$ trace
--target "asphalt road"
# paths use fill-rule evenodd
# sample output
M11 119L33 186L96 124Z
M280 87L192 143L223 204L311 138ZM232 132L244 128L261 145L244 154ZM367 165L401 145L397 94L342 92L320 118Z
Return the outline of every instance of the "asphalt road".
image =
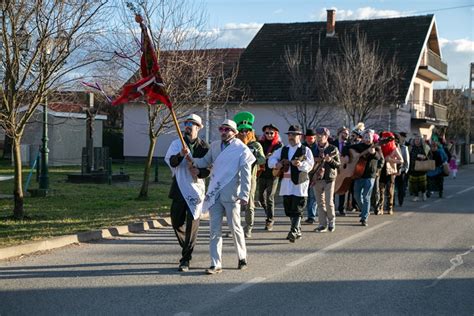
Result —
M66 314L83 315L100 314L213 315L293 315L338 314L365 315L369 314L398 315L474 315L474 168L460 170L457 180L445 179L445 199L432 198L425 202L408 202L393 215L370 216L368 227L359 226L357 213L352 213L345 217L338 217L336 231L332 233L313 233L314 225L303 225L303 239L292 245L285 239L290 223L278 208L279 217L273 232L263 231L263 210L258 210L257 225L252 238L247 241L249 256L249 269L244 271L237 270L237 258L231 239L225 238L223 262L225 272L214 276L206 276L203 270L209 266L207 222L203 222L190 271L184 274L177 271L180 252L172 228L165 228L94 243L75 245L45 253L8 261L0 261L0 315L51 315Z

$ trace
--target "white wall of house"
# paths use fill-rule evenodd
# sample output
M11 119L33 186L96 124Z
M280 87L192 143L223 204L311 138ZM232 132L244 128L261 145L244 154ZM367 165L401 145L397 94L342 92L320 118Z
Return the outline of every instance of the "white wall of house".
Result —
M50 114L48 117L48 132L49 166L76 165L81 165L82 148L86 146L86 124L85 115L78 114L76 118L66 117L60 117ZM42 123L42 113L37 113L26 127L22 142L23 145L28 147L29 163L26 161L28 157L22 157L25 164L31 164L37 155L42 143L43 124ZM103 123L104 118L100 119L96 119L94 123L94 147L102 147Z
M285 113L292 112L292 106L288 104L283 104L259 103L257 104L249 104L242 106L229 105L224 109L212 110L210 114L210 122L209 127L210 141L219 139L218 127L226 116L232 119L235 114L241 111L249 111L255 115L254 127L258 136L262 134L261 130L263 126L271 123L278 127L282 135L282 141L286 144L287 140L285 133L291 124L285 119ZM147 121L147 109L143 105L137 104L129 104L124 106L124 156L129 158L134 157L147 157L149 142L147 132L148 128ZM408 108L387 110L383 108L378 108L373 114L371 119L366 122L366 127L378 130L389 128L396 131L401 131L410 132L410 124L411 118ZM349 125L345 119L345 112L340 108L332 108L327 116L325 121L321 125L329 128L332 134L336 133L337 128L343 125ZM154 153L154 157L164 157L169 146L172 141L177 138L175 127L171 126L164 135L159 136ZM204 112L196 112L203 120L205 123L205 116ZM205 128L200 131L200 137L205 138ZM297 124L296 120L289 119L292 124Z

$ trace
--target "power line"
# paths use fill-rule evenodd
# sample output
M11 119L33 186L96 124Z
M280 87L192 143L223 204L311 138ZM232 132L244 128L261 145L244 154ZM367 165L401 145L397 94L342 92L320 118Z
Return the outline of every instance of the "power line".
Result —
M445 11L457 9L470 7L474 7L474 5L465 5L461 6L449 7L436 9L417 11L409 12L409 14L416 14L434 12ZM216 30L220 32L228 31L245 30L251 30L260 29L260 27L247 27L243 28L225 28L219 29L219 28L211 30L204 30L209 32L213 31L217 31ZM390 15L382 17L380 18L400 17L407 16L402 14L398 15Z

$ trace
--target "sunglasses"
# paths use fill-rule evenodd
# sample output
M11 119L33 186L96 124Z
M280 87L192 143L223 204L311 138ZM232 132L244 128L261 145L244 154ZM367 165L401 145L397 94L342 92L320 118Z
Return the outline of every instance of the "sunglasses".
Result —
M272 132L265 132L266 135L273 135L276 133Z
M234 130L228 127L219 127L219 132L224 133L224 132L226 133Z
M192 127L193 125L197 126L199 125L195 123L190 121L186 121L185 123L184 121L184 126L187 127Z

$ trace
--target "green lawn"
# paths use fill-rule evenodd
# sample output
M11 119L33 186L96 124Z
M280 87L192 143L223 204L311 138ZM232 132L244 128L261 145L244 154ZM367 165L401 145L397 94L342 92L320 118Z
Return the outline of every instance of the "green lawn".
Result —
M131 181L127 183L101 184L74 184L66 182L66 174L81 172L79 167L50 168L50 188L53 192L44 198L25 197L24 209L29 220L15 221L9 219L13 209L13 201L9 199L0 199L0 247L4 247L53 236L69 234L117 225L126 224L142 219L152 218L163 212L168 212L170 201L167 196L171 182L171 176L169 168L161 163L159 167L159 182L155 184L153 170L150 178L149 199L145 201L136 200L140 189L143 170L143 164L131 164L114 164L113 168L114 172L118 172L120 167L130 175ZM13 188L13 180L0 181L0 194L12 194ZM0 161L0 175L13 174L13 169L6 161ZM35 173L29 188L38 188ZM29 172L26 168L24 174L24 184Z

